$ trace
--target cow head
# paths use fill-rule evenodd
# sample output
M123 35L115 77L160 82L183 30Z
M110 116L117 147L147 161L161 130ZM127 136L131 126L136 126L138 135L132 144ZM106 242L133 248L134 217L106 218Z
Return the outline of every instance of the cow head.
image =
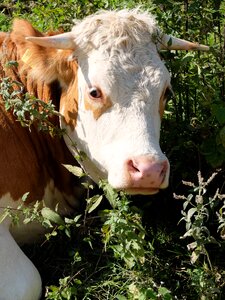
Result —
M66 129L65 142L75 156L79 150L85 152L86 157L81 159L81 163L95 182L105 177L114 188L124 190L132 194L153 194L168 186L169 172L169 161L159 147L160 125L167 94L170 89L170 75L159 55L158 51L164 49L207 50L206 46L195 44L161 34L156 25L153 17L148 14L135 11L120 11L102 12L88 17L75 25L71 32L50 37L28 37L27 40L44 47L59 49L58 52L72 50L67 60L73 60L76 71L68 84L61 80L64 91L61 98L60 111L62 115L61 126Z

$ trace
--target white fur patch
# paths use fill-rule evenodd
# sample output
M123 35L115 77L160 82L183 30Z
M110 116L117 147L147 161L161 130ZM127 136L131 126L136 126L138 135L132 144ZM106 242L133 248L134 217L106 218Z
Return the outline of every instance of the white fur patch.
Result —
M24 254L10 234L7 227L2 224L0 224L0 286L0 300L37 300L40 298L42 289L41 284L41 279L39 274L37 270L30 260Z

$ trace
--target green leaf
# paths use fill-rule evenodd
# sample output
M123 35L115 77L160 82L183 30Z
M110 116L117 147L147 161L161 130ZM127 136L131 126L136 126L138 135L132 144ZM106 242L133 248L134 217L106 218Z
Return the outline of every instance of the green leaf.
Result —
M104 192L106 197L108 200L110 204L113 208L116 208L117 204L118 193L112 188L112 186L104 181L101 181L99 184L100 188L102 188Z
M172 299L171 293L167 288L163 287L159 287L158 291L160 295L161 295L163 300L168 300Z
M191 263L193 264L198 260L199 256L200 253L197 251L193 251L191 255Z
M225 124L225 107L221 105L215 104L213 105L212 106L212 112L214 116L215 116L217 120L221 125Z
M121 295L117 295L116 298L118 300L127 300L127 298L125 296Z
M187 245L188 250L194 250L197 246L197 242L195 242L197 241L193 242Z
M64 223L64 222L60 215L54 211L47 207L44 207L41 211L42 216L46 219L59 225L63 225Z
M190 209L189 208L187 215L187 222L190 222L191 218L197 210L198 209L194 207Z
M71 233L69 229L67 228L65 228L65 233L67 236L67 237L71 238Z
M85 174L82 168L77 166L67 165L69 164L63 164L64 167L70 172L74 175L80 178L84 176L85 176Z
M182 58L181 62L184 66L185 65L189 63L190 63L190 60L191 62L194 57L194 55L190 53L188 53Z
M29 194L29 192L28 192L24 194L21 199L22 199L23 203L24 202L26 201Z
M148 288L146 292L146 295L147 299L155 300L158 299L158 298L155 292L154 291L154 290Z
M74 222L77 223L78 221L82 216L83 215L78 215L74 218Z
M102 195L98 196L100 195L96 195L91 198L87 199L87 204L88 202L87 209L88 213L90 213L96 209L100 204L103 198L103 196Z
M56 292L58 292L59 288L59 287L51 285L51 286L48 287L51 291Z
M12 67L18 67L18 62L16 61L9 61L4 65L9 68Z

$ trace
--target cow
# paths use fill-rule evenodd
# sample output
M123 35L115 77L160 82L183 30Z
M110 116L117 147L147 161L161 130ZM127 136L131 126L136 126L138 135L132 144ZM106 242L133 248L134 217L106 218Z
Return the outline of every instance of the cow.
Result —
M82 187L76 178L64 168L62 164L76 164L75 156L85 153L79 163L96 184L101 179L107 179L114 189L124 191L129 194L151 195L168 186L170 163L159 147L160 125L168 93L171 89L170 75L159 55L159 50L208 50L208 47L176 38L162 33L158 27L153 16L138 9L133 10L102 11L76 22L70 33L43 34L38 31L27 21L19 19L14 21L11 33L0 33L0 68L1 82L6 77L23 85L23 93L28 93L48 103L52 100L59 112L59 117L50 116L51 122L65 131L64 137L53 137L39 130L34 123L30 128L21 127L12 110L6 110L3 98L0 103L0 201L1 213L5 207L17 208L21 203L32 206L36 199L53 209L57 206L58 211L62 216L75 212L82 195ZM19 244L35 241L43 231L40 224L33 224L13 226L10 218L5 218L0 225L0 300L35 300L40 298L42 289L41 278L36 268L20 249ZM6 66L8 62L17 61L11 68ZM29 192L25 202L23 195Z

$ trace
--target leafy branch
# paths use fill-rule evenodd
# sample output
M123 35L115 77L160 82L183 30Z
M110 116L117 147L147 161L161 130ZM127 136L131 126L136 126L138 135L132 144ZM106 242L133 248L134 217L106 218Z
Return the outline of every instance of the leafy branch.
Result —
M21 124L24 127L28 127L30 131L32 125L37 126L38 130L48 132L51 136L62 135L66 132L61 129L50 121L50 118L54 116L60 116L59 112L55 110L55 107L52 101L45 102L27 93L24 94L24 89L23 85L19 82L6 77L7 78L3 78L0 84L0 94L6 110L8 111L12 111L16 118Z
M213 210L218 206L218 201L225 199L225 195L220 195L218 189L215 193L213 197L207 197L207 188L218 173L213 173L209 179L205 181L200 172L198 172L198 186L191 182L187 182L183 181L183 184L192 188L192 189L188 196L184 196L174 195L175 198L184 200L183 206L183 210L180 212L183 216L180 221L184 221L186 224L186 233L180 238L184 239L188 237L191 237L195 240L187 245L188 250L191 251L191 261L193 264L198 260L200 255L202 255L206 257L211 270L213 269L209 255L205 246L211 243L220 244L211 234L208 228L207 224L211 215ZM224 228L224 212L219 216L221 225L217 228L219 229ZM225 206L225 203L222 208L222 210Z

